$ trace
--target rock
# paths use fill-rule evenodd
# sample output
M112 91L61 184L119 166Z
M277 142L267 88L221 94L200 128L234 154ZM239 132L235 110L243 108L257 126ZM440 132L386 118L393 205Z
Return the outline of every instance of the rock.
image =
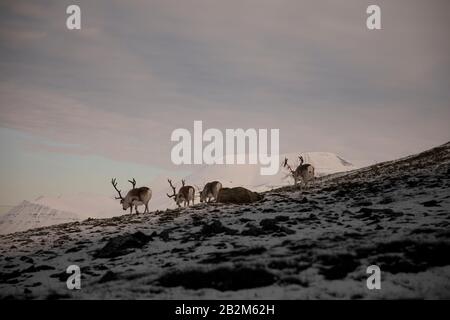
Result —
M327 280L333 280L342 279L346 277L348 273L352 272L357 268L359 264L356 260L354 256L349 254L327 254L318 256L318 261L320 265L319 269L319 273L323 275Z
M192 289L196 290L204 288L212 288L221 291L232 291L269 286L276 282L277 278L274 274L264 269L243 267L237 268L229 268L224 267L216 269L206 270L200 269L196 270L176 271L166 274L159 278L160 285L164 287L176 287L181 286L187 289Z
M13 279L20 277L22 274L20 271L16 270L15 271L8 273L6 273L0 272L0 283L5 283Z
M24 273L32 273L42 271L50 270L54 270L55 268L51 266L45 265L41 265L36 267L34 266L32 266L22 271Z
M239 204L243 204L255 202L261 200L262 196L255 192L253 192L245 188L241 187L237 187L233 188L222 188L219 193L217 202L224 203Z
M105 246L97 251L94 255L95 258L111 258L123 255L130 253L133 249L137 248L141 248L151 240L151 236L148 236L141 232L137 232L133 234L122 235L115 237L109 240Z
M277 225L278 221L274 219L264 219L260 221L260 225L263 229L264 230L272 231L277 230L279 226Z
M160 238L165 242L169 241L170 239L170 230L163 230L159 235Z
M203 236L209 236L217 234L224 233L230 235L236 234L239 231L224 226L219 220L214 220L209 224L204 224L200 232Z
M101 271L107 270L108 268L108 267L102 264L97 265L93 266L93 269Z
M266 218L266 219L261 220L260 223L261 228L259 228L251 224L248 224L246 229L241 232L242 235L251 236L267 235L268 234L277 233L294 234L295 232L296 231L290 229L283 226L278 226L279 220Z
M109 270L102 276L102 277L99 281L99 283L104 283L112 281L119 279L118 278L117 274Z
M431 201L422 202L421 204L426 207L440 207L439 202L435 200L429 200Z
M390 197L385 197L381 200L380 200L379 204L388 204L393 202L394 200Z
M249 224L246 229L241 232L241 235L248 236L259 236L265 234L266 232L260 228L257 227L253 225Z
M374 219L390 217L398 217L404 215L402 214L404 213L395 211L389 208L383 208L381 209L368 207L364 207L359 210L357 215L355 215L355 218L360 219Z
M64 252L66 253L72 253L77 252L86 247L87 246L81 245L80 246L72 247L74 248L69 248L69 249Z
M370 206L372 205L372 202L367 200L363 200L361 201L356 201L356 202L352 204L352 207Z
M55 278L62 282L66 282L68 278L71 275L69 274L64 271L62 272L61 272L53 274L50 275L50 278Z
M34 263L34 260L31 258L26 256L22 256L20 259L22 261L28 263Z
M198 226L202 225L203 221L202 223L203 217L199 215L194 215L196 214L192 215L191 214L192 221L193 219L193 224L194 226Z
M279 215L275 217L275 220L280 222L284 222L289 220L290 218L287 216Z
M237 261L242 262L243 259L253 256L257 256L262 254L268 250L263 247L253 247L251 248L246 248L238 250L229 251L223 252L211 252L208 257L200 261L200 263L207 264L215 264L228 262Z

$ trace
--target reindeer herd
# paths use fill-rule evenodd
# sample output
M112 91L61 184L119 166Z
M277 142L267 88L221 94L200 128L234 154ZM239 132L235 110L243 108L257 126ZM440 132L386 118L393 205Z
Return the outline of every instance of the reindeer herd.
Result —
M130 209L131 214L134 206L136 214L138 214L138 206L143 205L145 206L144 214L149 212L148 204L152 197L152 190L148 187L145 186L136 188L136 180L133 178L132 180L128 180L132 185L132 189L128 191L125 197L122 196L121 191L117 187L117 182L115 178L110 181L119 196L114 199L119 200L124 211ZM287 169L294 180L294 186L297 186L300 181L305 187L310 182L314 180L315 170L311 164L304 163L303 156L298 157L300 163L295 170L288 164L288 158L285 158L283 162L283 168ZM195 193L195 187L186 184L184 179L182 179L182 185L177 193L176 188L172 183L172 180L168 178L168 182L172 190L172 194L165 194L174 200L178 207L185 206L194 205ZM222 189L222 184L218 181L213 181L207 183L202 190L198 190L200 197L200 202L205 202L210 203L211 201L218 202L220 190Z

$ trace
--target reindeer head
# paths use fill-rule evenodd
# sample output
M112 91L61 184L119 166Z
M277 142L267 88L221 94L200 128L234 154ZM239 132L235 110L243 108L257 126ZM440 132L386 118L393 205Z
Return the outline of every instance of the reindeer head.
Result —
M204 189L200 191L199 189L200 198L200 202L202 203L206 201L207 199L206 200L207 196L206 198L207 193L206 189Z
M168 182L170 186L172 189L173 194L171 195L167 194L167 195L169 198L173 198L176 203L179 206L177 207L181 207L180 203L183 201L184 197L180 192L178 193L177 194L175 186L173 186L172 182L169 178L168 181ZM184 187L184 180L182 180L183 185Z
M206 186L205 186L202 191L198 185L195 185L195 189L196 188L198 193L200 196L200 202L202 202L206 201L206 195L207 191L206 190Z
M179 192L177 195L175 200L177 205L180 207L181 207L181 203L185 201L186 200L183 193Z
M122 204L123 210L127 210L131 205L129 202L125 201L125 200L121 194L121 190L118 190L117 185L116 179L114 177L111 182L115 190L118 192L119 196L120 197L115 197L116 200L119 200L120 198L120 203Z

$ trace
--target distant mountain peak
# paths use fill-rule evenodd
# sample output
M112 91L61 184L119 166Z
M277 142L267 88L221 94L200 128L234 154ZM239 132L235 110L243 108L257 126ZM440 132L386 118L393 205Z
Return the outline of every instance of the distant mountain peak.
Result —
M124 213L119 203L113 199L106 196L84 194L51 196L40 196L32 201L24 200L16 206L11 209L0 218L0 234L4 234L22 231L34 228L64 223L84 220L88 218L104 218L117 216Z

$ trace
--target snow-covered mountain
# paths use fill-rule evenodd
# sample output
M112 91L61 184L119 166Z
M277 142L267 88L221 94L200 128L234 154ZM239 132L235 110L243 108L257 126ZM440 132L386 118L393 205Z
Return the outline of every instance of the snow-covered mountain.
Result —
M123 211L117 201L112 197L101 195L86 193L79 193L74 195L62 195L57 197L43 196L38 198L33 202L38 204L62 211L73 212L84 219L91 217L92 218L106 218L123 214Z
M42 196L32 201L24 201L0 217L0 234L4 234L22 231L34 228L75 221L81 221L89 218L106 218L125 214L118 201L110 197L85 193L81 193L74 195L63 195L55 197L47 196ZM221 181L224 187L241 186L257 192L261 192L290 184L292 180L285 169L281 168L277 174L272 176L261 176L260 171L260 165L242 164L244 165L204 165L196 168L194 172L184 178L187 184L195 186L198 198L198 189L202 189L207 182L216 180ZM302 154L306 163L312 164L316 170L316 176L320 176L357 169L353 165L333 153L325 152L306 152ZM175 207L174 201L165 195L172 192L166 178L172 178L177 188L181 185L181 177L172 177L160 176L150 185L153 195L149 204L150 210L162 210ZM298 153L280 154L280 163L286 156L290 163L294 168L298 163Z
M0 217L0 234L5 234L22 231L39 227L84 220L88 218L106 218L121 215L123 212L116 200L104 196L81 193L76 195L52 197L48 196L42 196L32 201L23 201L19 204Z

